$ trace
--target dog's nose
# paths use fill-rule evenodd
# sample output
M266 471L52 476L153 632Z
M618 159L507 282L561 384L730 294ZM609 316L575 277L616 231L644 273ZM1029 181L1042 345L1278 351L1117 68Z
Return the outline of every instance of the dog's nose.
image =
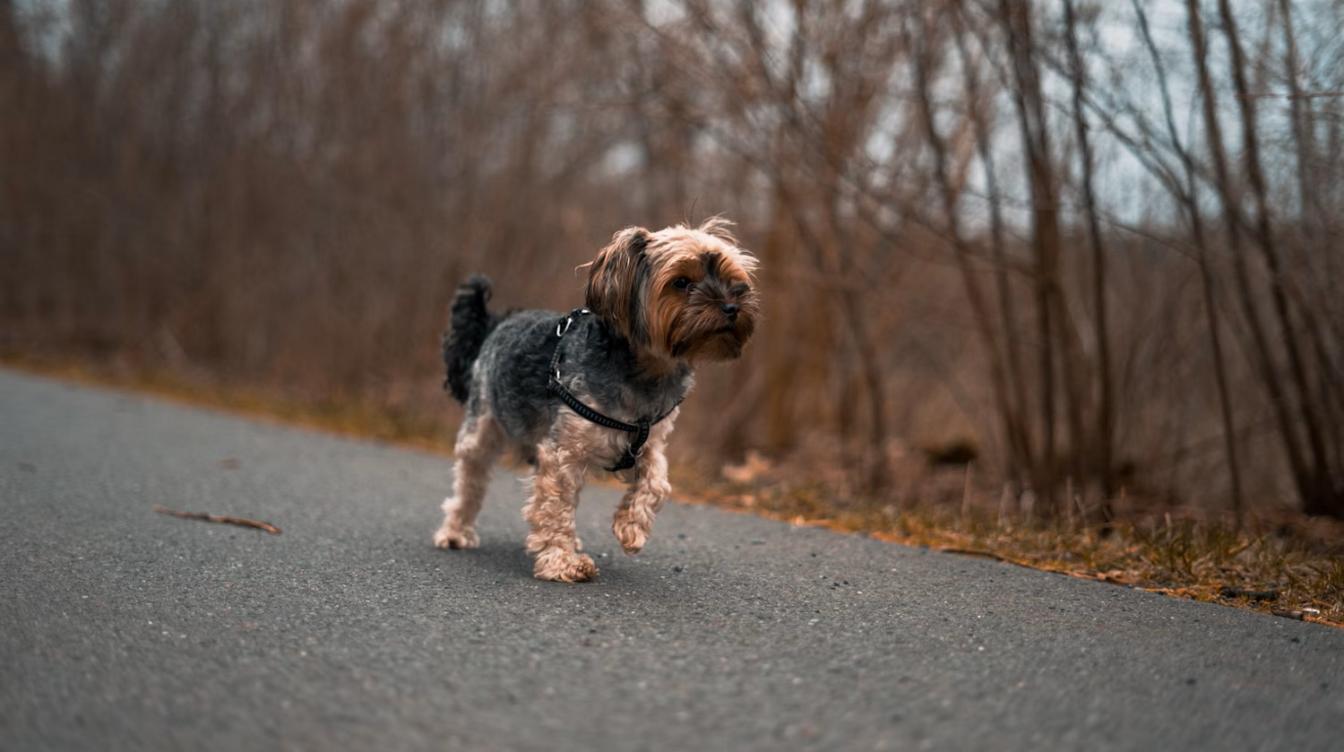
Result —
M721 305L721 309L726 316L731 320L735 320L736 317L740 308L737 304L726 303Z

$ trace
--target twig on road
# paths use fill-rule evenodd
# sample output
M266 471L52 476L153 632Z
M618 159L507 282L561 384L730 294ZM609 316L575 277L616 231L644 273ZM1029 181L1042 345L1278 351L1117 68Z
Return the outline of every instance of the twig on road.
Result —
M268 522L232 516L211 514L200 512L190 512L174 510L155 504L153 511L162 514L180 518L205 521L215 523L228 524L261 530L273 535L279 535L283 532L274 525Z
M977 549L950 547L937 547L936 550L942 553L947 553L968 556L985 558L1007 563L1018 563L996 553L989 551Z
M1220 588L1219 594L1224 597L1230 598L1245 597L1255 601L1272 601L1277 600L1279 594L1278 590L1255 590L1236 587L1226 586Z

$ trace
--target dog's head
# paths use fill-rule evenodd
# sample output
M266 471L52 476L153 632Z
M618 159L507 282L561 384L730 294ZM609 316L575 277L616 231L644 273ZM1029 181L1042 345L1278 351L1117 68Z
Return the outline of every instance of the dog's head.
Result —
M727 220L712 218L695 229L680 225L653 232L635 226L618 232L589 265L586 306L618 330L640 352L657 361L723 360L737 358L753 332L759 308L753 275L758 260L737 245Z

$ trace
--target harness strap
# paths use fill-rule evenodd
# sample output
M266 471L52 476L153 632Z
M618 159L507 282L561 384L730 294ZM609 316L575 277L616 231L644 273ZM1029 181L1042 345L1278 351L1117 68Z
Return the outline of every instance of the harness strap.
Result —
M560 344L558 342L550 364L549 389L567 406L582 418L601 426L634 434L624 454L617 463L607 470L615 472L633 467L647 440L651 426L665 419L685 398L679 399L670 410L655 419L641 418L635 423L628 423L605 415L585 404L560 382L559 366L561 358ZM556 332L557 339L561 339L570 328L577 317L592 314L587 308L577 308L557 323Z

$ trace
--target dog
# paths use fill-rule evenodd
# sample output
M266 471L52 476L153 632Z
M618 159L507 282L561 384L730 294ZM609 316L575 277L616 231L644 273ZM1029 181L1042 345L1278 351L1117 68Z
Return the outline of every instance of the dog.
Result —
M432 538L437 548L468 549L480 544L475 526L494 461L511 448L533 467L530 497L522 513L530 528L525 547L535 557L534 576L547 581L580 582L594 578L598 569L576 535L575 518L580 491L589 470L614 471L628 486L613 519L612 531L626 553L637 554L648 541L655 515L671 491L664 451L682 402L693 387L693 370L701 362L738 358L755 330L760 305L755 279L758 259L738 245L727 220L714 218L695 228L679 225L653 232L637 226L619 231L588 265L585 304L567 315L548 310L525 310L496 315L486 308L492 289L489 279L477 274L459 286L452 304L450 330L444 337L445 386L465 407L465 417L457 434L453 494L443 502L444 521Z

